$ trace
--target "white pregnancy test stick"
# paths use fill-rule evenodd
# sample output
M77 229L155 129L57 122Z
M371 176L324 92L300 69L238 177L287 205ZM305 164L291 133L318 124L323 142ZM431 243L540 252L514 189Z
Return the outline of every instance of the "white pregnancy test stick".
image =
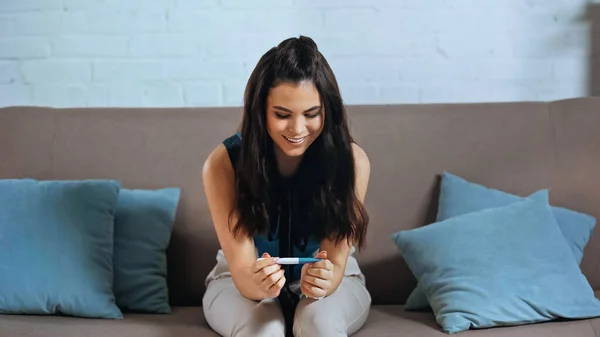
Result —
M297 257L289 257L287 258L274 258L277 264L286 265L292 265L310 263L321 261L323 259L317 258L307 258L303 257L299 258ZM266 258L260 258L257 260L263 260Z

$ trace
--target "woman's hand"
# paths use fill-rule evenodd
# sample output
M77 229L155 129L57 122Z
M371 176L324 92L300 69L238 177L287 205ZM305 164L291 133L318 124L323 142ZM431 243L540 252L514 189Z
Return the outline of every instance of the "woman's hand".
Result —
M278 296L286 281L284 274L284 271L279 264L276 263L267 252L262 255L263 260L258 260L252 265L253 280L264 295L264 298L274 298Z
M304 295L310 298L319 299L327 295L333 284L333 280L334 274L333 269L334 265L331 261L327 260L327 251L321 251L314 257L324 259L320 261L303 265L301 272L301 290Z

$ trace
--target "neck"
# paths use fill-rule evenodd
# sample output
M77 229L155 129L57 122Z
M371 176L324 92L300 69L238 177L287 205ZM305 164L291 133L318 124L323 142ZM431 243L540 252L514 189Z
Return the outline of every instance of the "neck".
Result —
M277 165L280 175L287 178L293 176L296 172L300 164L302 157L290 157L286 155L280 150L276 149L275 153L275 157L277 161Z

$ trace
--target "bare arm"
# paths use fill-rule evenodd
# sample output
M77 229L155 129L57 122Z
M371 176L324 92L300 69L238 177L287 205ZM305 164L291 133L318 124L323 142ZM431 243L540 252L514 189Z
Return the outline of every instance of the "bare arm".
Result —
M337 244L329 239L322 239L320 246L321 252L315 257L325 258L328 260L317 262L311 265L316 268L309 270L311 266L307 265L304 271L309 274L303 287L319 286L322 285L327 289L325 296L329 296L336 291L343 278L346 267L347 260L353 244L345 239ZM365 152L357 145L353 143L356 171L356 186L358 199L362 202L364 202L370 175L370 162ZM333 273L323 278L331 278L330 284L328 285L314 278L322 278L324 275L318 273ZM306 289L306 293L313 293L312 289ZM316 275L310 275L313 271ZM316 271L317 268L322 270Z
M276 283L275 288L281 288L285 282L282 268L269 259L256 262L256 254L253 239L243 233L234 238L230 228L238 221L237 210L230 214L235 207L234 182L234 171L225 148L221 143L209 156L203 166L202 175L203 182L209 208L219 242L228 263L235 286L242 295L253 300L261 300L265 298L277 296L278 290L268 286L269 281Z

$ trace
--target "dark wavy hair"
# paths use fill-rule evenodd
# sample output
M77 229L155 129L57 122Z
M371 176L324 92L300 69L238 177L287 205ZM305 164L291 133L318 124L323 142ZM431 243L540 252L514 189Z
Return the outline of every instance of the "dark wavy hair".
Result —
M356 195L355 165L352 147L353 140L349 131L346 113L335 76L328 63L311 37L288 38L266 52L260 59L248 80L244 95L243 116L240 128L242 140L236 174L236 191L238 218L232 229L235 236L241 231L250 236L268 231L270 222L269 209L275 209L277 200L273 200L278 183L276 159L273 150L274 144L267 131L266 121L267 99L270 89L282 83L298 83L302 81L311 81L319 92L321 103L324 109L324 124L322 132L306 151L296 174L297 178L296 190L298 206L303 211L296 213L302 217L303 232L316 234L319 239L326 237L339 242L345 239L362 249L365 243L366 230L369 219L364 206Z

